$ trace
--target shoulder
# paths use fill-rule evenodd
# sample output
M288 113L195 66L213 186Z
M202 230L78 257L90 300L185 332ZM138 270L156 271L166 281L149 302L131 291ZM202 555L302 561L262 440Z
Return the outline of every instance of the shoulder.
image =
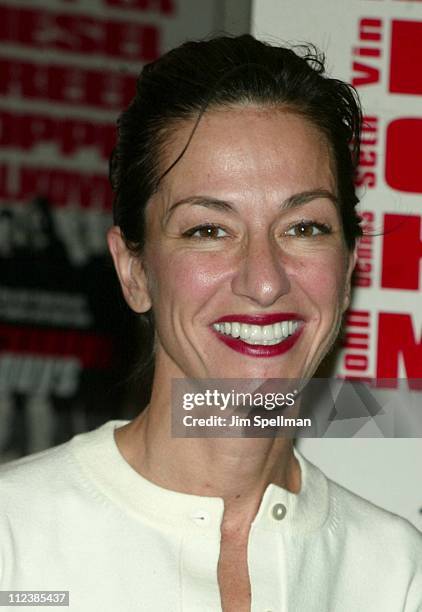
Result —
M334 521L337 525L339 533L347 540L352 538L357 542L365 546L365 551L374 550L397 563L399 559L405 560L409 564L415 567L422 573L422 533L407 520L374 504L327 478L330 501Z
M107 464L104 469L110 471L113 467L113 457L107 460L113 440L113 431L115 426L126 422L110 421L95 430L80 434L62 445L17 460L0 466L0 522L5 516L16 517L28 513L29 507L33 516L36 510L43 515L54 508L64 508L66 501L83 498L89 489L90 496L94 495L95 488L91 475L85 467L88 462L94 466L101 466L103 461Z
M16 515L21 506L36 508L38 502L46 508L48 498L54 498L54 503L63 503L64 499L60 496L77 489L79 483L83 481L83 474L80 463L75 460L75 448L81 445L89 447L106 437L102 434L108 423L99 429L78 435L68 442L44 451L4 464L0 466L0 516L9 510L11 514Z
M14 566L17 556L29 547L37 548L36 542L47 533L54 530L54 523L60 512L60 505L65 500L71 478L71 471L69 467L69 442L56 448L5 464L0 467L0 585L6 578L6 574Z
M373 573L388 577L385 587L396 593L398 589L405 594L405 610L411 612L421 611L422 599L422 533L405 519L381 508L328 479L331 500L337 525L336 533L341 543L343 558L359 565L361 571L369 578Z
M41 473L44 473L46 469L51 469L57 460L66 457L69 441L58 446L6 463L0 465L0 482L3 486L10 481L11 485L16 479L19 480L28 476L35 477Z
M321 516L330 535L334 535L339 544L344 548L345 554L349 551L355 557L360 554L388 560L401 558L411 565L416 564L422 569L422 533L405 519L378 506L330 479L316 466L295 449L295 453L301 467L305 492L308 498L308 512L314 512L316 507L321 507L325 509Z
M71 465L69 447L69 442L53 448L0 466L0 514L10 508L18 509L21 504L27 504L30 499L33 503L40 495L45 501L47 492L56 493L68 480Z
M373 609L375 602L382 600L381 609L401 610L408 612L422 611L422 534L405 519L381 508L326 477L319 468L296 452L302 469L303 493L308 497L307 508L308 513L315 512L314 508L323 508L318 528L311 533L303 552L307 559L312 553L317 561L315 567L320 569L321 582L332 571L335 578L334 589L360 601L360 609Z
M105 453L113 440L113 432L116 427L127 423L127 421L116 421L107 421L99 428L79 434L67 442L55 447L0 465L0 487L13 487L28 484L33 490L38 485L51 486L55 487L66 481L70 471L75 469L81 462L75 462L75 458L80 456L80 449L87 450L88 454L96 454L96 459Z

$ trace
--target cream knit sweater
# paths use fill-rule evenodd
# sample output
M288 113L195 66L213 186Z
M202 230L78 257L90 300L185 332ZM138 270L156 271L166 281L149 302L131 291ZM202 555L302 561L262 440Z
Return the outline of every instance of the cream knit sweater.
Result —
M80 435L64 445L1 467L0 472L0 590L69 590L71 612L217 612L221 610L217 576L223 503L222 499L182 494L161 488L141 477L123 459L114 441L113 429L125 423L115 421L106 424L95 431ZM302 490L296 495L274 485L268 485L250 532L248 553L253 612L422 612L422 535L406 521L378 508L330 481L314 466L297 453L302 473Z

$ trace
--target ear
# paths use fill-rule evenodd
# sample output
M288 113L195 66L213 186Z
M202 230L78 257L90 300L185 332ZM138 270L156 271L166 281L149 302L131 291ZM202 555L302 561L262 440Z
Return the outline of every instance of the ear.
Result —
M356 265L358 257L357 256L357 245L353 251L349 252L347 258L347 265L346 280L344 297L343 308L343 313L349 308L351 301L351 282L353 271Z
M132 253L127 247L118 226L114 226L107 232L107 239L108 245L125 299L131 309L138 313L143 313L147 311L151 308L151 301L148 289L145 270L141 259Z

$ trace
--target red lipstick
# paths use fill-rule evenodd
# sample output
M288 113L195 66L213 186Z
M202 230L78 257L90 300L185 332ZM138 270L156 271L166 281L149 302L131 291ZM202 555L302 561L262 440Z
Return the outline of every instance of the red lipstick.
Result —
M303 326L299 326L293 334L277 344L271 345L249 344L240 338L234 338L229 335L224 335L213 329L213 331L219 339L230 348L240 353L254 357L272 357L280 355L290 350L297 342L303 330ZM303 321L303 317L295 313L270 313L268 314L244 315L236 314L224 316L215 321L215 323L236 322L254 325L268 325L283 321Z

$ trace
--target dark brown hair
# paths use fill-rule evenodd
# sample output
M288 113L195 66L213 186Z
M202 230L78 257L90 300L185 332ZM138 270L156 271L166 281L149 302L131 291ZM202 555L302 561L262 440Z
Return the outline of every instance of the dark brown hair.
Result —
M353 249L357 237L361 235L360 220L355 208L358 201L353 183L354 171L358 161L361 118L361 111L355 90L350 85L325 75L324 58L311 46L301 46L294 51L288 48L275 46L259 41L249 34L236 37L220 37L206 41L185 43L144 67L137 81L136 95L127 110L122 113L118 123L119 139L111 159L110 176L115 195L114 204L114 223L120 227L128 246L140 253L144 245L145 227L144 213L146 205L165 174L177 163L189 144L166 170L161 167L162 153L170 132L180 120L196 118L191 137L203 113L209 108L249 103L270 106L285 107L304 116L325 134L331 149L336 168L336 176L344 236L349 249Z

